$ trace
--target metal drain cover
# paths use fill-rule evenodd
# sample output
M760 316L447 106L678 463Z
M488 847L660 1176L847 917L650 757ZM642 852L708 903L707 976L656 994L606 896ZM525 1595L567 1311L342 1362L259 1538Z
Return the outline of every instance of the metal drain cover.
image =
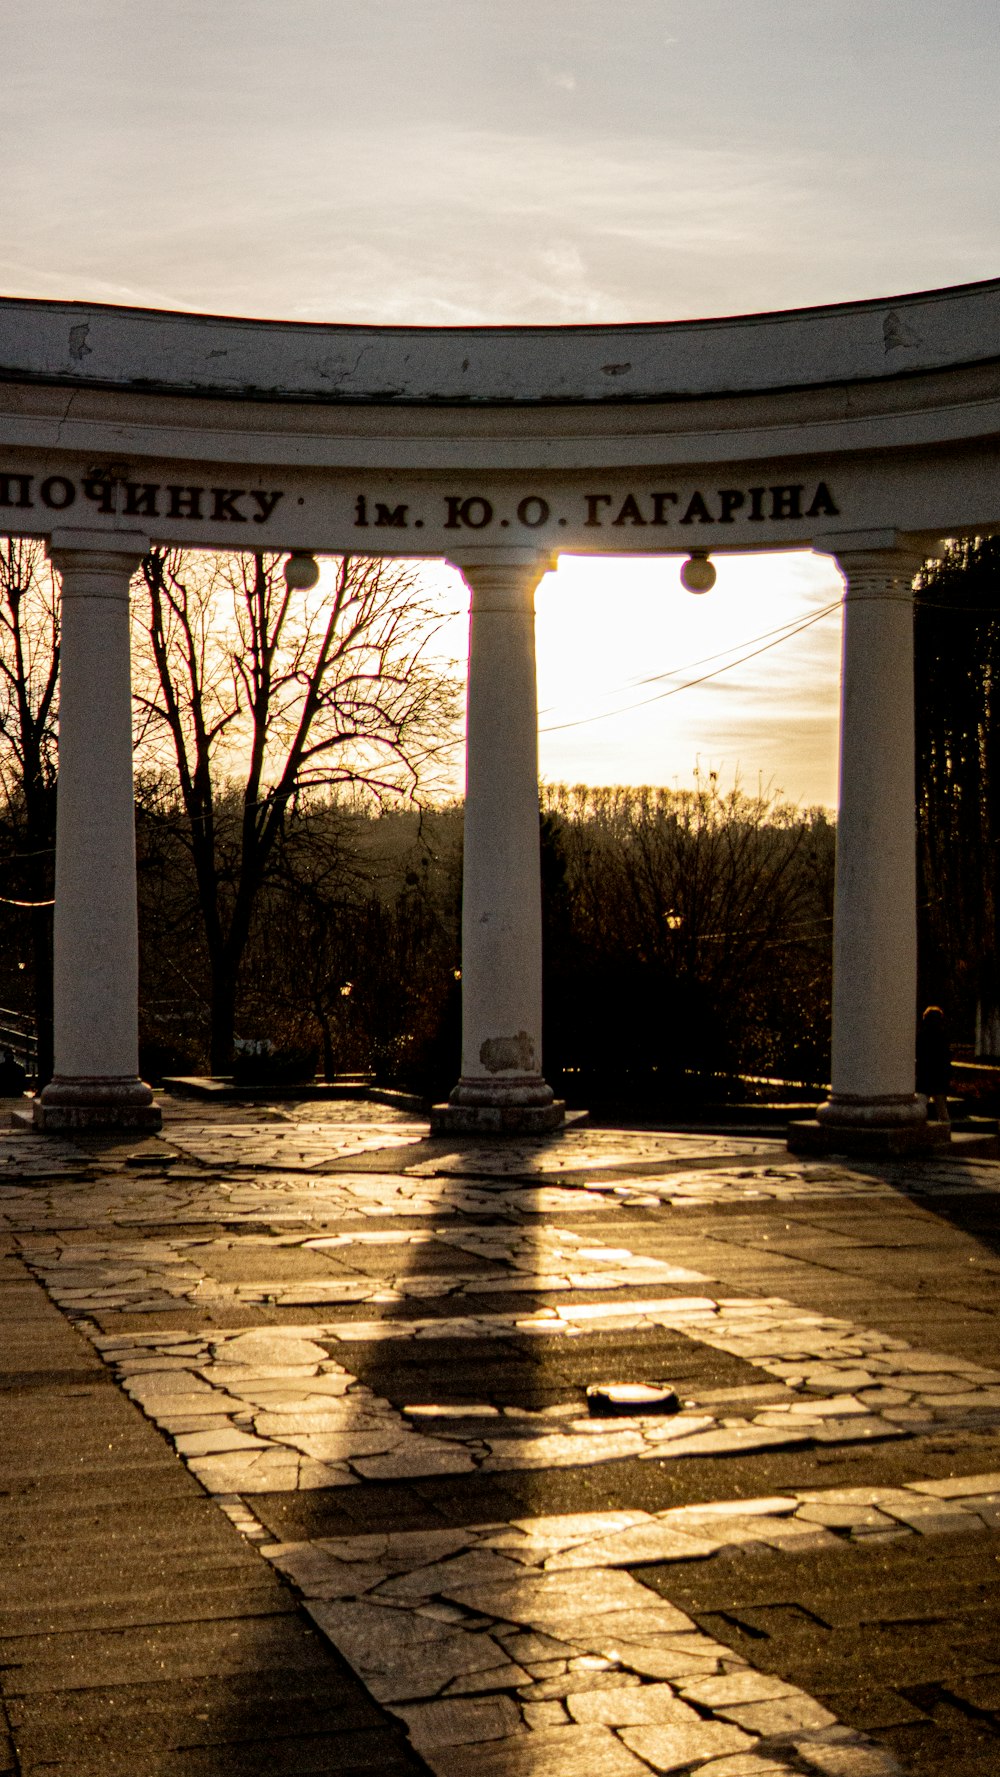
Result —
M675 1389L669 1386L638 1383L611 1383L588 1386L586 1392L588 1410L591 1416L600 1417L627 1416L641 1414L670 1414L679 1411L681 1403Z

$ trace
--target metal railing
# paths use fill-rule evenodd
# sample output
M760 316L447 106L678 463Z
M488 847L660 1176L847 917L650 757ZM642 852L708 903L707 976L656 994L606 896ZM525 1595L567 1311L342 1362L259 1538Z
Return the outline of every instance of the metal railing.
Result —
M33 1016L0 1006L0 1051L4 1051L18 1063L29 1077L34 1077L37 1071L38 1046L36 1025Z

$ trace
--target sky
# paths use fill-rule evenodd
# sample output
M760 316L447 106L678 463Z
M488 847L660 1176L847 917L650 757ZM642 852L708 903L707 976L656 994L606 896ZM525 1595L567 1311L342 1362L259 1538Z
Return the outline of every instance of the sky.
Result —
M986 0L467 0L0 0L0 292L316 321L414 324L657 321L883 296L995 276L1000 272L1000 8ZM837 577L822 559L793 555L721 561L717 590L698 600L678 589L676 562L565 561L540 587L538 640L542 773L551 780L689 783L696 765L779 785L793 801L836 802L837 612L797 629L837 597ZM797 632L771 646L698 686L649 703L694 661L738 644L745 655L784 623Z

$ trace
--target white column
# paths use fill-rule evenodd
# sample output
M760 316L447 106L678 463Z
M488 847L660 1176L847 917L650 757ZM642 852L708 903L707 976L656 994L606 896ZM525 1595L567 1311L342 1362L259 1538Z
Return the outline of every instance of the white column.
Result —
M65 531L53 535L49 554L62 579L54 942L54 1075L35 1105L35 1123L43 1129L159 1127L160 1117L149 1088L138 1078L138 958L130 662L129 581L149 543L138 534Z
M917 970L915 779L912 581L922 561L920 553L897 548L868 549L832 546L845 580L843 649L840 789L835 878L832 1084L830 1099L818 1109L818 1119L832 1134L845 1129L911 1131L917 1141L926 1135L926 1106L914 1093Z
M463 895L462 958L463 1043L461 1077L446 1106L435 1110L436 1126L469 1130L525 1132L559 1127L565 1110L541 1075L542 971L534 592L549 563L533 552L515 550L463 559L458 563L471 590Z

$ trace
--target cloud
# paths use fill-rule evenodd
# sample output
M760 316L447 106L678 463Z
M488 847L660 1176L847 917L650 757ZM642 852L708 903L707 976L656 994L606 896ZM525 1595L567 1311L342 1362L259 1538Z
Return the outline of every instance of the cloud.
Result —
M134 139L115 163L115 185L91 179L89 205L80 205L56 137L5 171L6 240L16 244L0 273L9 292L113 299L305 319L413 323L574 322L680 318L858 296L991 270L1000 239L996 217L950 210L942 186L925 214L934 185L914 178L892 188L891 220L870 197L870 183L822 153L749 150L638 134L600 139L581 134L470 129L448 120L375 131L362 118L307 114L292 129L264 119L259 134L214 132Z

